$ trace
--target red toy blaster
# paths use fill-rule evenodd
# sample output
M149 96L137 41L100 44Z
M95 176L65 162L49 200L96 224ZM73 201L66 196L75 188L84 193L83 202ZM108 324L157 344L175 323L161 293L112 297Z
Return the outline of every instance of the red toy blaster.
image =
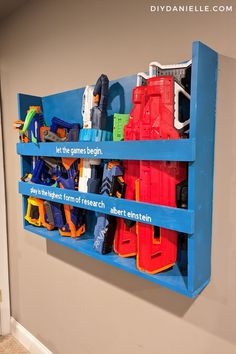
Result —
M183 130L178 131L174 125L175 101L175 87L176 83L173 76L158 76L146 79L146 86L138 86L133 91L133 101L134 107L130 115L129 121L125 128L124 140L146 140L169 139L178 139L183 137ZM120 256L125 257L136 255L137 265L138 269L143 270L149 273L156 273L169 268L175 264L177 255L177 248L178 232L146 224L130 222L128 220L118 219L114 248ZM178 186L182 186L183 182L187 180L187 170L186 163L165 161L124 161L124 180L127 186L125 198L150 203L174 207L177 207L177 192Z

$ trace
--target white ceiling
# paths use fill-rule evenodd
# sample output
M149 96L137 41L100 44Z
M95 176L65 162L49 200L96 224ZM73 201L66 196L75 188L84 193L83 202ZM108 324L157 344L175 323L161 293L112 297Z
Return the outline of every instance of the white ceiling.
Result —
M28 0L0 0L0 21L7 17L9 15L13 12L24 3Z

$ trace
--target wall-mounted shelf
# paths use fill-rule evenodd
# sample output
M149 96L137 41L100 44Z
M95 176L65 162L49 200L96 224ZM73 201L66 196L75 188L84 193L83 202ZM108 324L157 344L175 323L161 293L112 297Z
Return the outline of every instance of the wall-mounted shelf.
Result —
M101 212L114 215L114 208L126 212L126 217L137 221L136 216L132 218L132 213L146 215L146 220L141 220L143 222L178 231L187 234L186 264L185 268L177 261L176 265L170 270L154 275L147 274L136 269L134 258L121 258L114 254L100 255L92 247L93 229L88 229L86 234L78 239L61 237L57 231L50 231L30 225L24 219L24 226L26 230L79 252L176 291L190 297L196 296L206 285L210 281L211 265L212 200L213 192L214 138L218 54L200 42L194 42L192 56L191 100L190 115L190 134L189 139L178 140L114 142L43 143L35 144L17 143L17 153L21 155L22 167L22 175L28 171L30 160L29 156L47 156L133 160L153 160L186 161L188 165L189 204L187 210L167 207L90 194L33 184L19 182L19 191L23 196L23 215L26 211L27 196L33 196L48 200L52 200L69 204L90 210L91 218L95 216L94 212ZM41 105L48 125L54 115L74 123L82 122L81 111L82 96L84 88L66 92L41 98L28 95L19 94L19 117L24 119L27 108L31 105ZM131 100L132 89L136 84L136 75L110 82L108 113L110 117L115 113L129 113L132 107ZM81 204L83 199L88 204Z

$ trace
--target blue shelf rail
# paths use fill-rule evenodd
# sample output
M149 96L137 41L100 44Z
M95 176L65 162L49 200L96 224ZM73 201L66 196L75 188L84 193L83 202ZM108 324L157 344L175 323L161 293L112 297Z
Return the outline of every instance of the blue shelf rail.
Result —
M43 143L36 144L17 144L17 153L21 155L22 175L26 172L29 165L29 156L53 156L64 157L139 160L157 160L184 161L188 162L189 205L187 210L131 201L75 191L63 190L56 188L19 182L19 191L23 196L23 213L25 214L27 196L33 196L48 200L52 200L81 207L90 211L101 212L122 217L125 212L126 218L183 232L187 234L187 270L183 271L178 263L170 270L159 274L153 275L138 271L135 266L135 258L121 258L114 254L100 255L93 250L92 243L93 234L89 231L77 240L60 236L58 232L35 227L24 221L24 228L33 233L106 263L190 297L196 297L210 281L211 269L212 206L213 193L214 149L216 97L217 82L218 56L216 52L200 42L193 42L192 56L191 102L190 109L190 134L189 139L179 140L116 142ZM29 105L41 105L48 125L54 115L71 122L82 122L81 109L82 96L84 89L82 88L40 98L28 95L19 94L18 98L20 119L24 119L26 111ZM108 115L112 118L113 113L130 113L132 106L131 99L132 89L136 84L136 75L115 80L110 83Z
M138 202L115 198L97 194L87 193L39 185L35 184L31 184L23 182L19 182L19 193L29 196L33 196L42 199L70 205L93 211L112 215L148 224L155 225L185 233L192 234L194 230L194 212L191 210L187 210Z
M31 143L26 144L18 143L17 146L17 153L21 155L30 156L43 156L64 157L85 158L89 158L131 160L140 160L140 153L143 160L184 161L189 162L195 160L195 139L184 139L182 140L172 140L138 141L125 141L117 142L113 141L93 142L80 142L76 143L72 142L64 143L41 143L37 144Z
M65 237L61 237L57 231L48 231L44 229L35 227L31 225L26 225L25 228L28 231L43 237L51 241L62 245L80 253L93 258L97 260L116 267L130 273L162 286L164 286L174 291L177 291L182 294L189 297L193 297L197 294L189 294L187 287L187 276L181 272L177 264L167 274L166 272L153 275L138 271L136 267L134 258L123 258L119 257L113 253L105 255L98 254L93 248L93 235L88 233L82 236L78 239L73 239Z

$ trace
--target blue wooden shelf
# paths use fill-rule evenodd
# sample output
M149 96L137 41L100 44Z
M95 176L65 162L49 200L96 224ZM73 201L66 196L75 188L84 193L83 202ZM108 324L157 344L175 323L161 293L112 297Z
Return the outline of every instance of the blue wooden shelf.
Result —
M29 225L24 219L24 228L28 231L98 260L109 264L190 297L195 297L209 283L211 274L212 203L213 192L214 152L215 120L218 56L216 52L200 42L193 42L192 52L191 98L190 109L190 130L189 139L179 140L174 140L115 142L87 142L63 143L17 144L17 153L21 155L21 162L22 174L29 172L30 156L47 156L133 160L152 160L185 161L188 165L188 210L167 207L84 193L39 185L30 184L19 182L19 191L23 196L23 216L26 212L27 196L33 195L43 199L58 201L87 209L91 220L95 220L95 212L101 212L114 215L114 208L131 214L127 218L138 221L131 213L144 215L148 218L143 222L174 230L187 234L186 264L185 271L179 262L170 270L156 275L147 274L136 269L134 258L121 258L113 253L106 255L100 255L93 250L92 230L88 229L88 233L77 240L61 237L57 231L49 231ZM22 94L18 94L19 118L24 119L29 105L40 105L44 113L46 124L50 125L51 119L55 116L73 123L82 123L81 106L84 88L82 88L44 97L39 97ZM136 75L110 81L108 101L108 121L112 119L114 113L129 113L132 108L132 90L136 85ZM81 200L87 200L87 204L82 205ZM102 204L89 204L95 202ZM56 193L61 196L56 198Z

